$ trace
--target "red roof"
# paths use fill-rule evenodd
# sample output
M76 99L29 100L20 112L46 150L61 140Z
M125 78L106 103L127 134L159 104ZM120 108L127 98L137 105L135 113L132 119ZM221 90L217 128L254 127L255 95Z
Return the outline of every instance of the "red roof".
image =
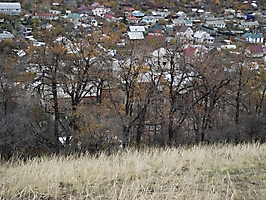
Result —
M256 44L250 44L248 47L248 48L252 54L259 54L263 53L263 50L262 45Z
M139 20L139 18L132 16L127 16L127 20Z
M135 9L134 8L125 6L123 9L125 11L134 11Z
M113 16L109 14L105 14L104 17L108 19L114 19L114 16Z
M197 49L198 48L196 48L192 46L188 46L184 51L186 57L192 57Z
M89 10L89 7L88 7L84 5L80 7L77 9L81 11L82 10Z

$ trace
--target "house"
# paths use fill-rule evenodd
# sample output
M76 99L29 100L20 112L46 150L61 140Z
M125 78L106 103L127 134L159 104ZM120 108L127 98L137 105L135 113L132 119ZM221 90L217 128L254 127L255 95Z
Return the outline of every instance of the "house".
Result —
M146 16L145 15L144 13L140 11L135 10L132 12L132 16L141 18L142 17Z
M126 20L131 24L137 23L141 20L139 18L129 15L126 17Z
M7 39L13 39L14 37L14 35L7 31L2 31L4 32L0 33L0 42Z
M172 21L175 26L184 26L184 25L188 26L192 26L193 24L192 25L192 20L188 20L183 17L178 17L180 18L174 19Z
M223 28L221 29L225 28L226 25L224 21L222 20L209 20L205 22L205 26L212 28Z
M6 2L0 2L0 13L2 13L6 15L18 15L22 12L21 8L21 4L17 2L16 3Z
M129 32L127 33L130 40L143 40L144 39L144 35L143 32Z
M262 45L256 44L249 44L247 48L246 53L247 57L259 58L263 57L264 53Z
M171 36L173 37L175 34L174 26L172 25L165 25L165 30L164 28L166 35Z
M163 33L164 32L163 29L164 29L162 25L155 23L157 24L155 24L148 28L148 32L151 33Z
M191 58L195 56L202 56L204 54L208 53L208 48L205 47L205 45L184 45L183 50L184 48L184 54L187 58Z
M195 31L194 38L195 42L198 43L212 43L214 42L214 38L210 36L210 34L204 31L197 31L196 33Z
M77 23L79 23L81 18L80 15L81 14L75 13L69 13L68 16L69 21L76 24Z
M151 15L153 16L157 16L161 18L168 18L170 15L170 11L151 11Z
M193 36L194 32L191 28L192 27L187 26L183 25L185 26L181 26L177 31L175 35L176 38L181 38L191 40L193 40Z
M102 17L103 16L107 13L107 9L102 5L98 3L94 3L88 8L90 8L94 16L98 16Z
M104 19L110 22L112 22L116 21L116 19L113 15L107 14L105 14L104 17Z
M246 41L250 43L263 43L264 39L262 34L260 33L252 34L254 33L250 34L246 34L247 36L246 37Z
M42 19L51 20L58 20L59 16L56 14L48 12L37 12L31 17L34 18Z
M258 21L243 21L241 22L240 23L239 28L244 29L256 28L260 25Z
M155 24L158 20L158 18L154 16L144 16L141 20L141 22L143 22L147 24Z
M190 45L184 48L184 54L186 58L191 58L195 55L197 48L193 46Z
M176 16L186 18L187 16L187 14L183 11L178 11L176 14Z
M145 32L146 31L144 26L129 26L130 33L131 32Z

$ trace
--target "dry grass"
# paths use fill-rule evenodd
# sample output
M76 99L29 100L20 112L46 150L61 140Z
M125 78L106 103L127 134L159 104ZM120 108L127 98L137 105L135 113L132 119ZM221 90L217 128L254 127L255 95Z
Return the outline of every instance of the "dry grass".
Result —
M107 156L103 154L98 157L93 157L86 155L79 157L72 156L68 157L46 157L33 159L26 162L16 161L0 164L0 198L3 199L161 199L219 199L223 200L228 199L265 199L266 195L266 144L261 145L255 144L245 144L247 145L230 146L232 145L198 146L187 148L155 149L144 150L140 152L132 150L120 152L111 156Z

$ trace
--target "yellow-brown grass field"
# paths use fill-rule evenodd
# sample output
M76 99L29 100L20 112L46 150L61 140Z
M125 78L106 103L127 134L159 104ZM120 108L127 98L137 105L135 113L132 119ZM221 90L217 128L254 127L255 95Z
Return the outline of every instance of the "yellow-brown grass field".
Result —
M160 200L165 199L219 199L223 200L230 199L247 199L266 200L266 144L243 144L241 145L220 145L185 147L162 149L155 148L143 150L124 150L116 153L110 156L103 154L96 156L85 155L79 156L57 156L36 158L25 161L14 160L7 162L2 161L0 165L0 199L111 199L156 199Z

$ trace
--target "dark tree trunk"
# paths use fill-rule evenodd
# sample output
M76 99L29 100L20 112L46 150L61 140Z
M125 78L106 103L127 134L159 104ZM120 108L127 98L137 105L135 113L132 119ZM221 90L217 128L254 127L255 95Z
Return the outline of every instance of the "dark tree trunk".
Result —
M58 100L57 89L57 85L55 81L53 79L52 86L53 101L54 113L54 135L57 139L59 135L59 124L60 116L59 109Z

